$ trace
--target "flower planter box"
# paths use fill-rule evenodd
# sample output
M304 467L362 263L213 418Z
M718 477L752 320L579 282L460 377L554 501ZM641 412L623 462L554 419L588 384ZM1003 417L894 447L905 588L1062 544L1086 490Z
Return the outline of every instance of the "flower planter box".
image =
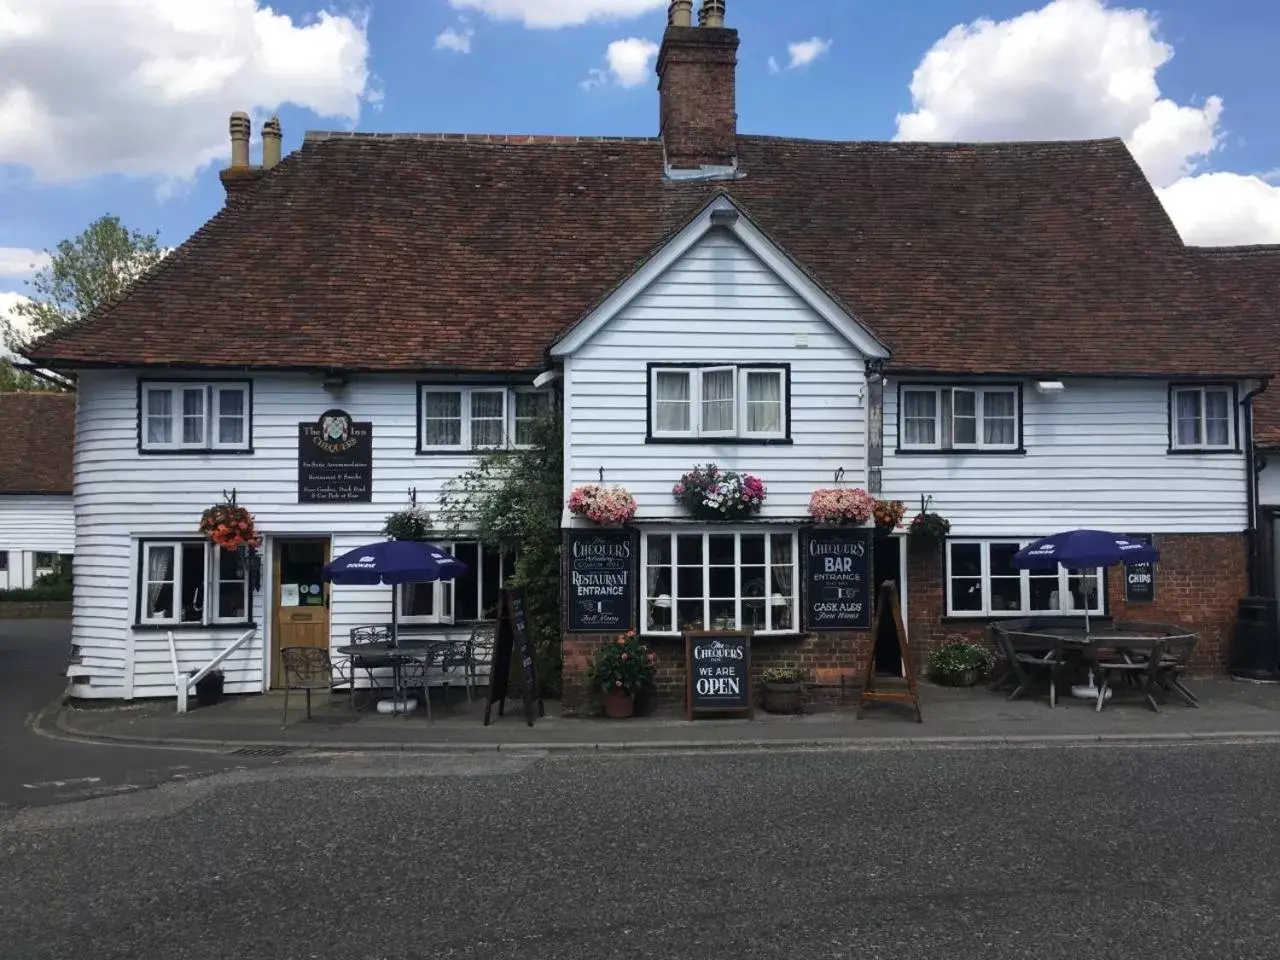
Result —
M763 685L763 707L768 712L778 714L791 714L799 711L803 702L804 684L797 682L771 682L765 681Z
M957 673L947 673L930 676L937 685L955 687L970 687L976 685L982 678L982 671L975 668Z

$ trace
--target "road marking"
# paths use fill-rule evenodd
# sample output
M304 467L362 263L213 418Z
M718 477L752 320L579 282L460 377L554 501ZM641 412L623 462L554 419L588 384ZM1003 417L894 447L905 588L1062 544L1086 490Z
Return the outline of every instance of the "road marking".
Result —
M53 787L59 788L79 784L89 784L101 782L101 778L95 777L86 777L84 778L76 778L68 780L57 780L22 784L23 787L29 789L39 789Z

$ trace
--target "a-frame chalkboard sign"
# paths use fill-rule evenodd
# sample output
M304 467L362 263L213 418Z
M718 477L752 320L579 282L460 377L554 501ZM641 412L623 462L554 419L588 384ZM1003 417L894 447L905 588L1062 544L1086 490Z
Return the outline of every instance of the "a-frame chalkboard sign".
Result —
M509 694L523 699L527 724L532 727L537 719L545 714L543 699L536 678L533 643L528 633L523 592L518 589L504 589L501 593L498 622L489 680L489 693L485 711L484 724L489 726L493 704L498 703L498 717L504 716L505 702ZM517 689L513 691L509 689L513 672L517 675ZM515 656L520 658L518 674L513 668Z
M858 704L857 717L861 719L865 705L869 702L891 702L910 703L914 708L917 721L922 723L915 659L909 644L900 606L896 583L892 581L885 581L881 586L877 601L863 684ZM906 689L877 689L875 648L883 619L887 615L892 616L894 628L896 632L906 681Z

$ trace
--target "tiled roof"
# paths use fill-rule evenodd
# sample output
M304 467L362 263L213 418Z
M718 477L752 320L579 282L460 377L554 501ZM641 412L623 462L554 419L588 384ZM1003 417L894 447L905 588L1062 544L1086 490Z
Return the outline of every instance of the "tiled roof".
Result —
M75 428L75 394L60 392L0 392L0 494L70 494L73 488L72 463Z
M963 145L739 138L740 177L732 182L674 182L662 177L663 151L658 139L380 135L315 135L213 218L126 296L79 325L42 341L28 355L45 363L406 370L527 371L542 369L547 346L720 191L725 191L781 246L893 349L892 370L1008 373L1236 373L1253 361L1219 325L1189 253L1121 140Z
M1276 378L1263 393L1254 398L1254 438L1258 446L1280 448L1280 360L1276 360L1276 344L1280 342L1280 244L1194 249L1205 265L1205 275L1214 282L1218 299L1238 322L1239 327L1262 359L1272 358L1270 374Z

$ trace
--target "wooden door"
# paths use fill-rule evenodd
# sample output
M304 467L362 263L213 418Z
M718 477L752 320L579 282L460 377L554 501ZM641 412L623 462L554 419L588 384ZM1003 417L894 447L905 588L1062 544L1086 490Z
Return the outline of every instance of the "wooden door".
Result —
M330 558L330 542L328 538L276 540L274 545L273 576L272 687L283 686L283 669L280 654L281 648L296 646L328 648L330 643L330 625L329 608L330 586L323 578L323 568Z

